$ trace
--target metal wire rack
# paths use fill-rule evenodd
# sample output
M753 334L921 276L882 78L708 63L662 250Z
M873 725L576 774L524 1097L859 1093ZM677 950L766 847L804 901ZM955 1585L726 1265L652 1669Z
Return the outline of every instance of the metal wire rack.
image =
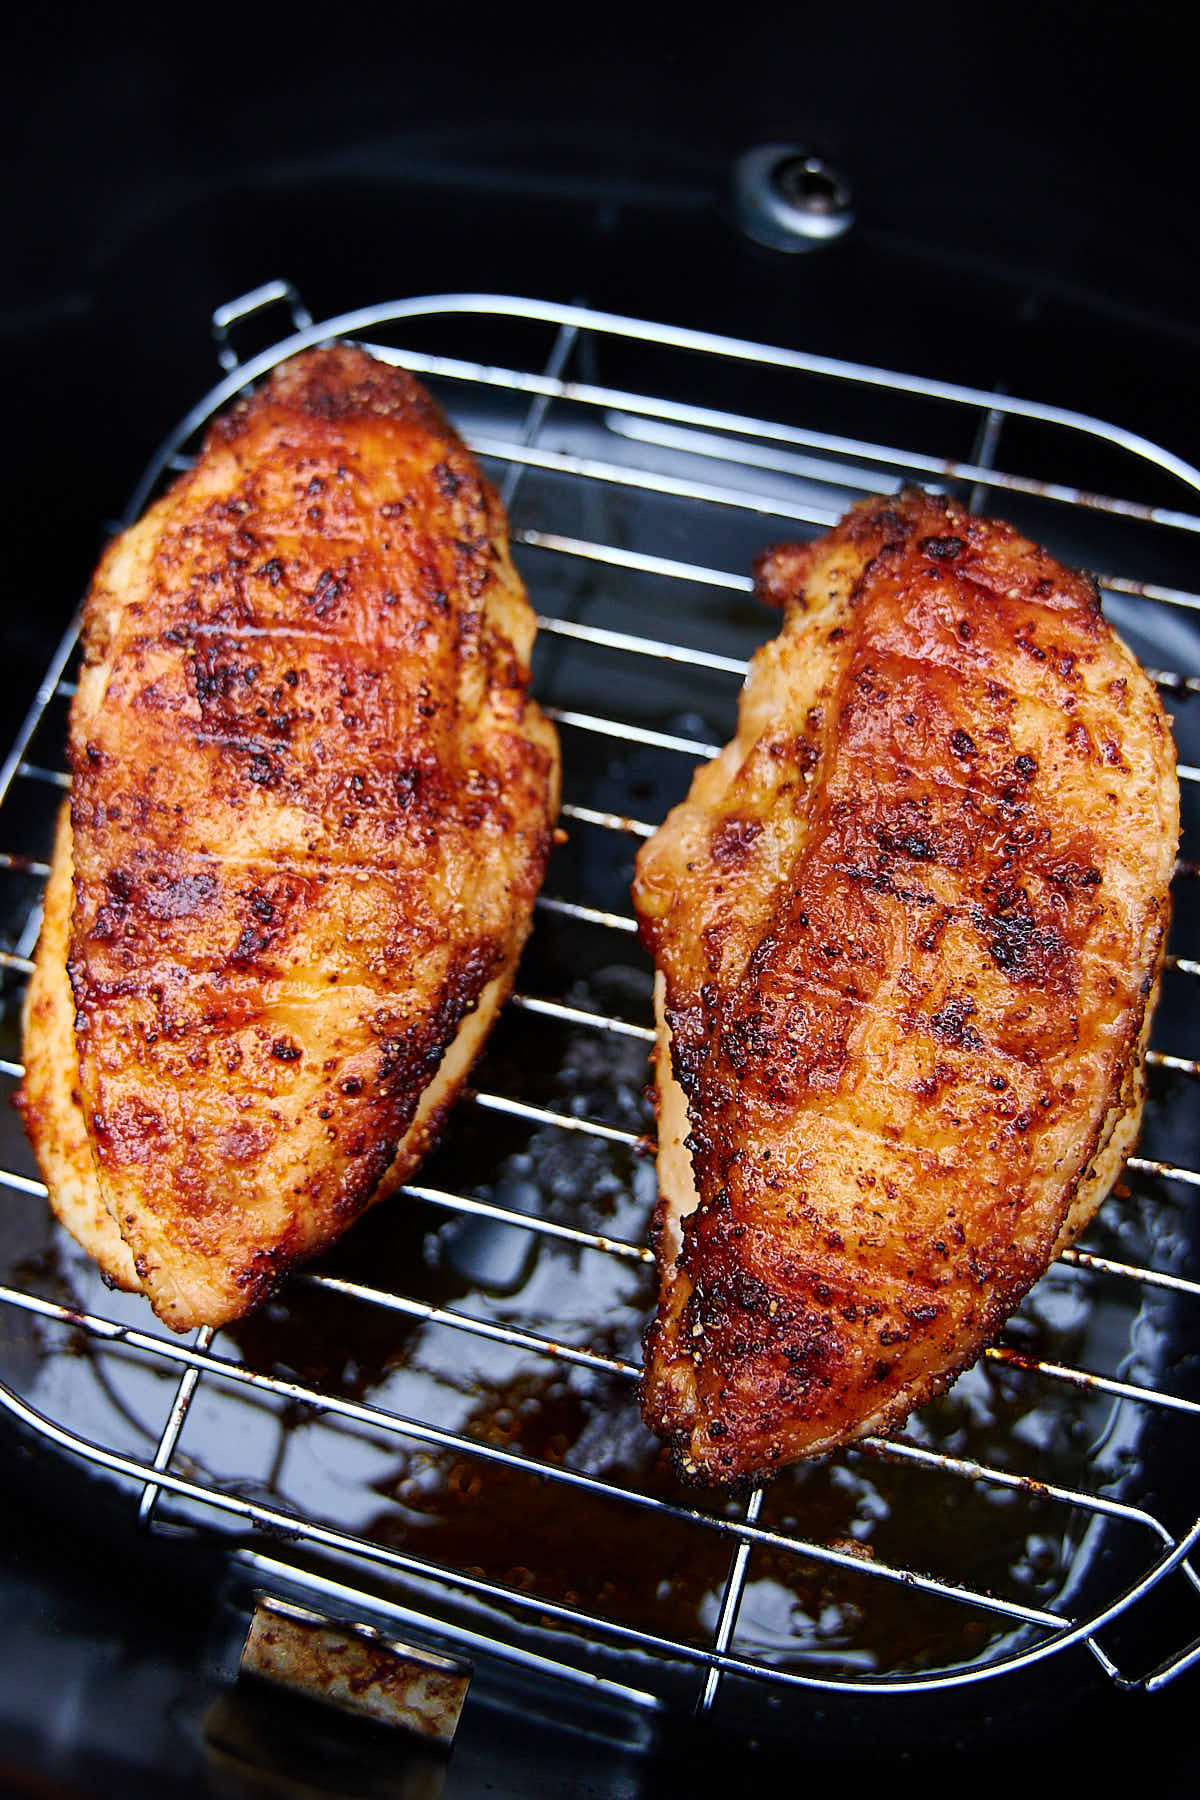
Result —
M751 605L750 557L767 542L831 525L857 496L917 480L1005 514L1072 562L1100 568L1106 606L1176 708L1187 830L1195 830L1200 742L1183 704L1200 689L1200 597L1188 588L1200 472L1144 439L1057 407L567 306L478 295L409 300L314 325L292 288L277 281L220 310L214 322L224 379L170 434L133 494L124 524L189 457L213 413L285 356L313 342L349 335L428 380L498 483L541 624L536 683L564 738L569 844L553 864L517 993L442 1148L412 1184L245 1326L177 1341L135 1299L108 1293L55 1227L18 1131L6 1127L0 1309L0 1404L39 1435L124 1485L147 1527L227 1532L229 1556L260 1580L362 1608L451 1644L575 1684L624 1708L774 1706L795 1686L889 1693L972 1682L1083 1644L1116 1681L1156 1689L1200 1661L1200 1602L1194 1491L1159 1500L1158 1470L1195 1464L1200 1306L1190 1203L1200 1180L1195 1124L1195 863L1181 860L1144 1144L1097 1224L1051 1271L980 1365L890 1442L872 1440L748 1495L702 1499L676 1486L635 1415L639 1335L652 1293L645 1229L654 1190L644 1083L650 982L626 899L632 852L728 734L747 655L771 628ZM16 1016L38 924L71 678L76 626L63 639L0 773L0 882L7 883L5 1083L20 1079ZM1126 1673L1112 1644L1153 1593L1172 1598L1146 1673ZM267 351L239 362L231 334L285 304L294 329Z

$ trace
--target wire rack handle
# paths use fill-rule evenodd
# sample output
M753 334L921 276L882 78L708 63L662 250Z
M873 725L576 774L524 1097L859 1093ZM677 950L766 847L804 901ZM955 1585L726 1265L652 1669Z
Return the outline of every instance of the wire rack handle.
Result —
M1200 1667L1200 1634L1184 1647L1164 1660L1136 1684L1149 1693L1157 1692L1187 1672ZM1193 1558L1200 1541L1200 1520L1180 1544L1179 1573L1191 1586L1193 1597L1200 1592L1200 1578Z
M1195 1637L1182 1648L1168 1655L1151 1670L1136 1676L1124 1674L1102 1646L1097 1635L1089 1634L1087 1646L1108 1676L1125 1691L1159 1692L1186 1672L1200 1666L1200 1636ZM1193 1600L1200 1594L1200 1576L1190 1558L1200 1541L1200 1520L1155 1568L1148 1572L1099 1623L1101 1627L1115 1619L1128 1615L1166 1576L1173 1575L1187 1583Z
M241 358L230 334L234 327L267 312L272 307L283 304L288 307L294 333L312 327L313 317L293 283L283 279L274 279L218 306L211 315L211 331L220 366L228 373L240 366Z

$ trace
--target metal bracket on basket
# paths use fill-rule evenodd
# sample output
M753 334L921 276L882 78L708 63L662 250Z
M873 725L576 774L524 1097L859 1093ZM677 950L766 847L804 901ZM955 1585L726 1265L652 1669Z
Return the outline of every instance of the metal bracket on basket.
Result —
M384 1724L401 1726L427 1740L447 1748L452 1743L472 1676L470 1663L391 1639L366 1623L333 1621L318 1612L260 1593L240 1661L240 1672L287 1688L292 1692Z
M1117 1686L1127 1691L1158 1692L1187 1672L1200 1666L1200 1636L1194 1638L1180 1649L1166 1656L1147 1672L1135 1676L1124 1674L1100 1642L1097 1635L1089 1635L1086 1640L1087 1646L1106 1674ZM1119 1621L1123 1615L1131 1614L1164 1585L1164 1576L1171 1576L1184 1582L1193 1599L1200 1597L1200 1576L1190 1555L1200 1541L1200 1521L1176 1548L1167 1567L1146 1578L1127 1596L1124 1604L1110 1610L1108 1621Z
M229 335L234 326L265 311L276 304L286 304L290 312L293 330L298 332L311 326L314 320L294 284L282 279L274 279L217 307L212 314L211 328L219 362L224 371L231 372L239 366L241 359Z

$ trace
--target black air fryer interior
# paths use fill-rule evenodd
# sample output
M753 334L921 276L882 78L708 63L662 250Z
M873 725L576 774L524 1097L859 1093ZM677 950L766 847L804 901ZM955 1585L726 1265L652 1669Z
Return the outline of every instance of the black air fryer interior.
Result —
M3 689L5 749L86 582L99 545L156 444L219 375L208 330L212 308L276 275L293 280L315 317L405 295L480 291L535 295L1029 396L1106 417L1198 462L1194 301L1177 253L1188 169L1168 71L1134 49L1080 41L1049 9L954 30L933 15L729 19L719 32L656 26L643 33L477 16L469 6L445 18L332 15L296 34L296 21L85 25L54 37L27 23L8 66L6 120L16 130L1 348L11 437ZM203 1749L205 1720L224 1693L248 1583L228 1577L216 1538L137 1530L127 1499L7 1420L0 1640L0 1777L18 1792L220 1792ZM469 1698L445 1791L628 1794L812 1770L871 1772L936 1754L962 1771L1017 1757L1096 1774L1120 1748L1154 1746L1157 1761L1188 1740L1195 1671L1156 1697L1122 1694L1083 1648L981 1685L885 1699L793 1689L776 1701L755 1690L719 1724L693 1723L684 1707L657 1721L492 1670ZM1151 1295L1135 1306L1102 1282L1085 1320L1069 1273L1053 1277L1010 1343L1034 1356L1066 1330L1084 1365L1195 1396L1199 1308L1193 1296ZM857 196L857 224L838 244L791 256L750 243L733 220L728 175L739 151L776 140L801 143L845 170ZM660 730L722 740L737 684L702 674L664 719L658 689L602 655L542 639L538 680ZM291 1311L286 1293L274 1313L235 1334L244 1356L364 1396L395 1347L394 1325L374 1325L346 1365L346 1314ZM1153 1416L1134 1444L1099 1443L1093 1402L1081 1397L1072 1456L1109 1455L1113 1498L1133 1494L1179 1527L1198 1512L1195 1442ZM568 922L541 938L521 984L634 1018L646 976L637 960L594 955ZM456 1304L469 1289L516 1293L529 1277L519 1249L460 1220L436 1226L439 1259L421 1297ZM1101 1251L1193 1275L1198 1265L1191 1189L1115 1214ZM577 778L657 821L687 772L651 755L623 761L567 738ZM639 1130L642 1045L631 1039L614 1091L583 1034L555 1050L615 1126ZM1182 1605L1174 1587L1121 1635L1121 1666L1137 1674L1200 1631L1200 1596ZM1117 598L1113 616L1154 667L1200 668L1192 621ZM391 1258L420 1262L431 1221L394 1212L367 1221L331 1270L353 1274ZM626 910L627 855L580 827L557 873L615 911ZM731 410L792 417L770 378L729 364L696 376L696 397ZM1108 524L992 497L987 504L1068 554L1108 548ZM549 474L530 471L517 492L526 523L581 535L591 522ZM568 1493L544 1496L523 1522L496 1497L497 1518L545 1545L587 1531L588 1512ZM330 1747L328 1792L385 1791L398 1751L379 1735L354 1742L352 1775ZM679 629L736 658L766 633L749 604L713 606ZM1194 1086L1176 1079L1161 1110L1153 1154L1196 1167ZM666 377L663 352L629 345L571 373L659 393ZM1031 1594L1116 1584L1117 1542L1093 1560L1080 1522L1077 1570L1028 1568ZM741 569L756 546L752 531L714 514L688 549L689 560ZM497 1086L539 1058L539 1022L513 1018L488 1053ZM828 432L880 434L879 414L838 388L806 418ZM600 1155L559 1216L625 1235L599 1207L610 1171ZM1168 984L1156 1042L1197 1055L1190 991ZM798 1496L833 1533L842 1501L817 1477L766 1501L779 1522ZM1149 579L1196 587L1184 553L1167 559L1150 528L1132 538ZM1195 510L1182 488L1125 462L1117 493ZM1107 453L1080 451L1068 479L1100 490L1118 480ZM68 1334L53 1377L72 1393L88 1379L87 1360ZM1002 467L1046 454L1031 427L1003 436ZM247 355L287 329L286 312L246 326L236 340ZM970 1557L971 1522L946 1511L947 1567ZM510 338L485 321L458 353L512 355ZM472 1147L469 1122L431 1172L447 1188ZM919 1664L928 1640L910 1612L899 1619L900 1652ZM502 1201L520 1207L525 1172L516 1138ZM682 1630L694 1565L661 1604ZM1200 739L1181 697L1181 754L1200 763ZM231 1427L214 1416L204 1454L215 1465ZM1036 1437L1038 1412L1012 1397L1012 1417ZM607 627L637 630L637 596ZM970 433L946 453L979 459ZM62 706L44 728L48 762ZM898 402L896 434L916 428ZM0 1342L10 1371L24 1350Z

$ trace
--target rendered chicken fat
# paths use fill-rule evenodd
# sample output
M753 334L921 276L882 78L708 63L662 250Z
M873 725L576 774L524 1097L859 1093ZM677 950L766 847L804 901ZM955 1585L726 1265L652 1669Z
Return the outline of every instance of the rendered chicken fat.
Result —
M508 554L502 508L468 452L415 380L342 345L299 355L214 425L199 461L104 555L86 604L81 674L71 716L72 803L60 829L26 1015L23 1113L57 1211L116 1283L140 1286L171 1327L224 1323L257 1305L289 1265L330 1243L366 1205L404 1180L432 1140L511 983L547 857L560 788L557 736L526 693L535 620Z
M643 1410L690 1477L748 1480L900 1421L974 1359L1052 1259L1093 1215L1136 1137L1144 1090L1143 1057L1169 912L1169 884L1178 838L1178 793L1170 731L1151 683L1102 619L1096 587L1009 529L912 489L897 498L862 502L823 540L771 551L757 568L761 594L785 610L781 634L755 656L741 701L737 734L639 854L634 894L644 940L657 961L660 1303L646 1340Z

